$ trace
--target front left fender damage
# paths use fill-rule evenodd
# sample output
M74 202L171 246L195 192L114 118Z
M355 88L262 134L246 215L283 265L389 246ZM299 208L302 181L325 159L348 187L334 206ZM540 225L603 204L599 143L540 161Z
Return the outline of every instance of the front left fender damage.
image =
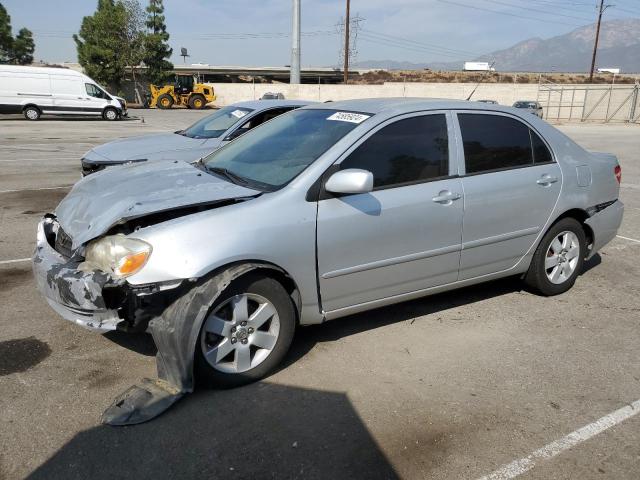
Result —
M227 268L205 279L201 280L149 322L149 327L158 351L156 357L158 380L145 379L128 389L116 398L102 416L102 422L111 425L131 425L145 422L158 416L186 394L194 390L194 358L197 341L202 325L209 311L219 296L234 280L251 271L258 269L270 269L285 273L274 266L257 263L244 263Z

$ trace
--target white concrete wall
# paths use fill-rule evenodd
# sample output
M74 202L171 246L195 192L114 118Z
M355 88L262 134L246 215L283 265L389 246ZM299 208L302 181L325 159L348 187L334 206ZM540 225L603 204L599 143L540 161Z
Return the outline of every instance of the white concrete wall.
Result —
M297 99L319 101L379 97L423 97L457 99L466 99L478 84L472 83L386 83L382 85L340 85L322 84L318 85L310 84L293 85L285 84L255 84L212 83L217 99L214 103L218 106L224 106L241 101L259 99L265 92L280 92L288 99ZM517 100L527 99L536 100L538 84L513 84L481 84L477 89L472 99L490 99L495 100L504 105L511 105Z

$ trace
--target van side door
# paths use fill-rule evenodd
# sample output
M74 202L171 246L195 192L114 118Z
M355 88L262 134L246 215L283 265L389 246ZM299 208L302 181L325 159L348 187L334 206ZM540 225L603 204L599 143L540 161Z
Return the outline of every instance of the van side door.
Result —
M51 91L53 99L53 106L51 109L54 113L71 114L79 114L84 112L87 106L86 93L84 89L84 85L80 77L65 75L52 74L50 77L51 85Z

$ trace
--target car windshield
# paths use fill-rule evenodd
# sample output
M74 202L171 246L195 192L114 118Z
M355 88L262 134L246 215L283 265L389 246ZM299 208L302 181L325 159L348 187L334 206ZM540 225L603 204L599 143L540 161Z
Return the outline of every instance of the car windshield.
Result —
M217 138L223 134L232 126L239 121L249 113L253 111L252 109L241 107L228 106L219 110L213 114L202 119L183 131L175 132L191 138Z
M323 109L302 109L284 114L254 129L205 158L203 162L206 169L215 174L221 174L233 181L240 180L255 188L268 191L276 190L292 180L346 134L371 116L369 115Z
M534 102L530 102L523 101L519 102L516 102L514 105L515 108L530 108L534 109L536 108L536 104Z

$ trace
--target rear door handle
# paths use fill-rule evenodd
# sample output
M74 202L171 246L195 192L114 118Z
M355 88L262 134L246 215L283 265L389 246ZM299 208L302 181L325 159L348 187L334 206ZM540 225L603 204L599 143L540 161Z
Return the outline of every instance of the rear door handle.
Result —
M454 193L448 190L440 191L438 195L433 197L432 200L433 202L442 204L446 205L450 205L452 202L461 198L461 195L457 193Z
M551 176L547 174L546 174L542 176L535 182L538 184L542 186L548 186L554 183L558 182L559 178Z

